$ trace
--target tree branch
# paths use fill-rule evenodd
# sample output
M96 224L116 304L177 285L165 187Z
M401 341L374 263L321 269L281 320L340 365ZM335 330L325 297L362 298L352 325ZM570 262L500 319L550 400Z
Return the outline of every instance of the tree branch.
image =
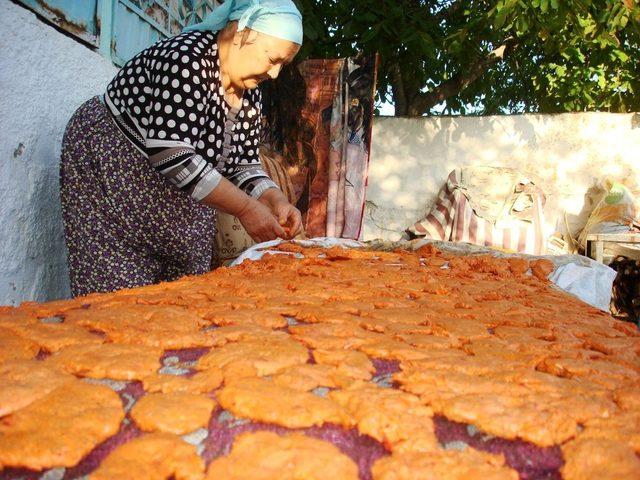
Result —
M464 2L454 1L450 6L439 11L434 17L437 22L448 19L452 18L454 15L460 11L462 7Z
M420 116L429 111L432 107L457 94L481 77L491 65L503 60L516 46L517 42L515 38L509 37L498 47L491 52L485 57L480 59L465 71L460 72L430 92L420 92L411 103L408 108L407 114L413 116Z
M348 43L352 43L356 42L361 39L362 35L358 35L346 38L341 38L335 39L335 37L328 37L328 39L323 41L316 41L316 44L321 45L335 45L348 42Z

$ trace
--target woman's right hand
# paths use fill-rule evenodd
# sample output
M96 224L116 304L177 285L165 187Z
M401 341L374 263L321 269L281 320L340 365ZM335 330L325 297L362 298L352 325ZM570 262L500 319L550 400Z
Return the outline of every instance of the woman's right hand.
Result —
M286 234L283 228L267 206L256 200L250 198L245 207L237 216L241 223L253 240L259 243L280 238L285 238Z

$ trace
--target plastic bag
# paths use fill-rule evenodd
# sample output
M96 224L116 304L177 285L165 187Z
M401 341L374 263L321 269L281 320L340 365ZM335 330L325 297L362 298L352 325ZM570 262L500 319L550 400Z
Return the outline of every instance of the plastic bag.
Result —
M607 179L605 183L606 193L592 212L578 238L578 242L581 248L586 251L587 235L592 234L627 233L633 230L633 225L638 223L638 213L634 196L626 186L620 183ZM623 255L640 258L640 250L637 245L629 244L608 246L605 253L612 256Z

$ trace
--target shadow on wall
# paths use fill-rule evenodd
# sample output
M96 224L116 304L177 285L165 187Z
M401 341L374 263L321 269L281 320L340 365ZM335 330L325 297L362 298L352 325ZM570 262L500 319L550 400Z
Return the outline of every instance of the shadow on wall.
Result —
M513 167L520 166L513 135L509 135L511 142L501 138L501 133L507 134L505 126L500 124L500 117L480 117L474 118L452 117L440 117L431 119L390 118L376 120L371 171L372 176L382 181L369 186L371 190L379 192L382 199L399 209L416 205L416 200L411 194L419 192L424 193L418 201L425 205L431 205L450 171L461 166L476 164ZM533 144L537 141L535 131L530 121L523 119L515 140L520 143L522 138L530 137ZM407 186L411 191L401 193ZM472 151L476 156L471 159Z
M41 226L32 246L33 250L44 253L42 264L35 266L38 270L36 274L43 286L41 292L35 292L39 298L67 298L71 296L70 290L66 248L64 238L64 232L59 192L59 172L57 167L46 171L42 178L42 182L35 191L34 205L48 205L47 209L37 207L33 213L36 224Z
M0 198L0 304L15 304L28 300L44 301L69 296L68 278L58 191L58 177L61 141L66 124L76 108L94 95L101 93L118 70L110 61L41 21L31 11L13 2L0 2L0 30L8 40L0 43Z
M54 145L42 145L32 138L19 143L12 158L4 164L3 173L14 179L20 179L10 188L5 187L0 197L7 209L2 215L10 220L2 233L3 242L1 271L4 282L0 289L3 299L1 303L16 304L23 300L34 299L42 300L68 297L70 293L69 288L59 196L58 168ZM40 158L50 158L55 159L49 164L41 163Z
M489 166L514 168L526 174L543 189L547 197L545 230L550 233L564 223L564 211L571 220L580 219L585 193L601 179L607 177L623 180L632 191L637 191L640 184L640 163L637 158L640 147L640 129L633 127L634 114L582 113L577 114L471 117L375 118L367 200L376 207L376 212L368 211L368 217L376 220L364 231L370 238L380 226L398 232L417 220L432 204L451 170L465 166ZM393 217L385 218L388 211L394 211Z

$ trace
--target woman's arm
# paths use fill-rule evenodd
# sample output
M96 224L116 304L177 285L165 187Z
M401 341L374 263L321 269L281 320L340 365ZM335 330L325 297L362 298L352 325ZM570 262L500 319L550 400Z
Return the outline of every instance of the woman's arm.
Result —
M252 198L256 199L263 205L267 207L276 218L280 225L285 227L286 238L292 238L299 233L301 225L301 214L287 199L274 182L269 177L261 165L259 141L261 124L261 99L260 90L257 89L248 93L248 104L238 112L237 125L240 130L236 137L239 142L240 153L242 161L237 164L228 163L225 167L223 174L226 178Z
M237 217L252 238L259 243L277 238L287 238L288 236L268 206L259 201L255 200L226 179L222 178L214 189L203 199L202 203Z

